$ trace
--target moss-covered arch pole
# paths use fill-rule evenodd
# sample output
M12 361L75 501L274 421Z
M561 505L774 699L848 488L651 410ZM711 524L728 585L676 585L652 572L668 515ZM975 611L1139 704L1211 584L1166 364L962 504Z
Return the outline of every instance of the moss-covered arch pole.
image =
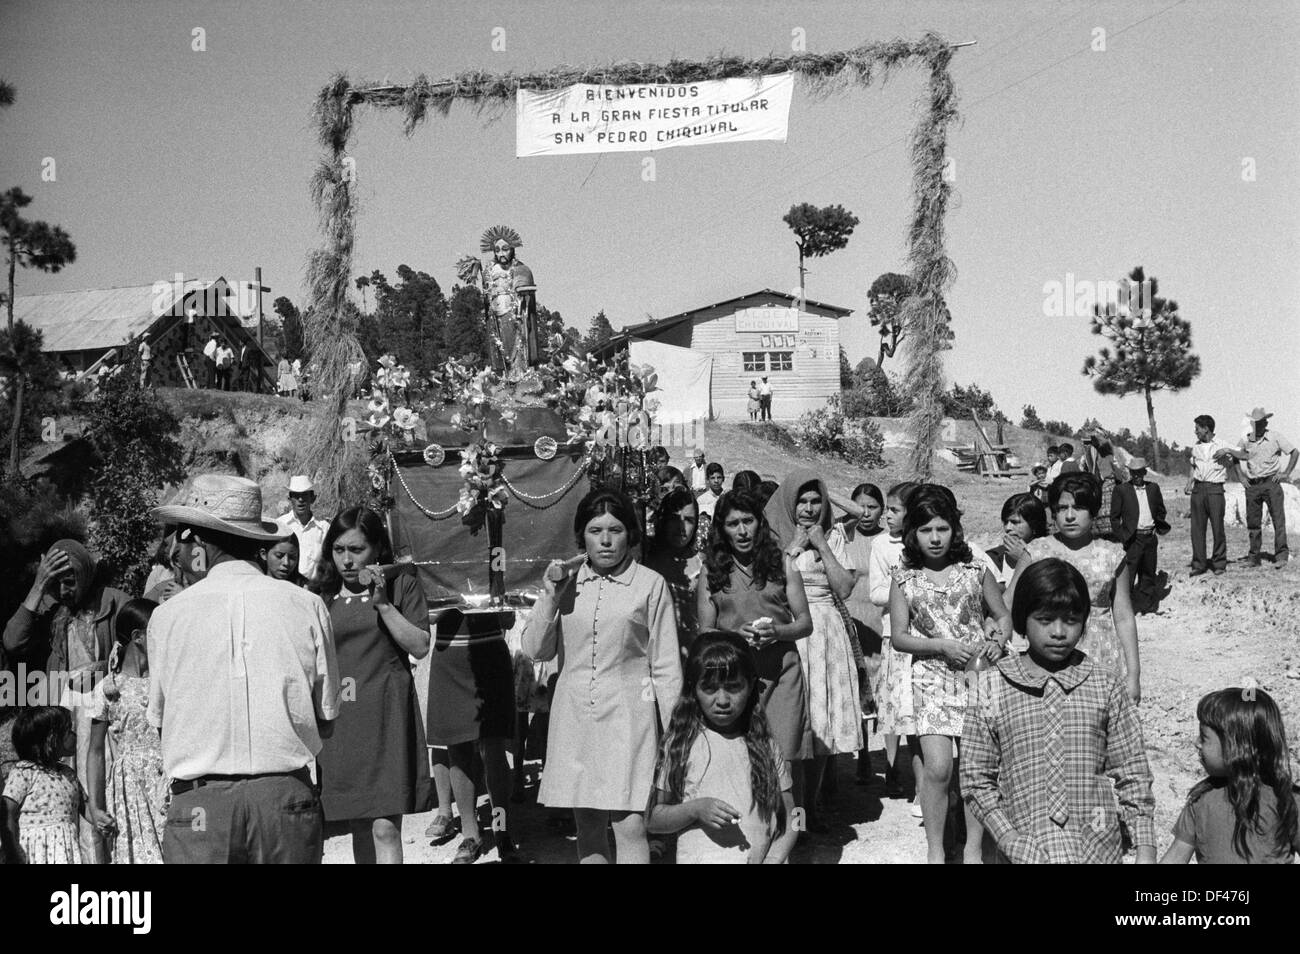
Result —
M900 66L917 65L929 68L928 105L912 133L913 199L908 258L916 292L904 307L908 364L907 387L916 405L910 423L915 442L910 463L915 477L929 479L942 416L942 352L947 345L944 294L955 274L944 248L944 218L952 188L944 176L947 129L957 115L955 87L948 68L955 48L938 34L928 33L918 41L872 42L846 51L746 58L721 54L704 60L673 60L665 64L622 63L592 68L559 67L543 72L519 74L470 71L432 83L423 75L407 86L384 83L354 83L340 73L320 92L313 111L324 152L312 179L312 194L320 215L324 241L308 258L310 312L305 325L320 402L303 455L304 472L316 472L326 506L361 495L346 465L348 451L338 424L355 383L350 365L362 359L355 317L347 308L356 222L353 164L346 155L358 106L400 110L408 137L431 111L444 117L458 100L481 112L500 113L513 106L517 89L551 90L579 83L602 84L682 83L793 72L813 95L826 96L884 81Z

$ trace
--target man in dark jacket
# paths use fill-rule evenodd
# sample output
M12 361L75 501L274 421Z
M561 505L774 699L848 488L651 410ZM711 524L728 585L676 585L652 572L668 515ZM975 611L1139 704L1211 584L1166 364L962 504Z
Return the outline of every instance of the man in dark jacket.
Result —
M1146 481L1147 464L1143 458L1133 457L1129 464L1130 481L1116 485L1111 502L1111 515L1114 532L1125 549L1127 562L1131 569L1134 591L1147 590L1156 582L1157 568L1157 536L1169 532L1170 526L1166 521L1166 510L1161 491L1157 484Z

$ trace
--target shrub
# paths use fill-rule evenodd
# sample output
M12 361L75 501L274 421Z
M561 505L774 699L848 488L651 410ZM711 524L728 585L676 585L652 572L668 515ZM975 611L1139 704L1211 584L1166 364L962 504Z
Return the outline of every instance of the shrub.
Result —
M45 481L29 481L10 478L0 481L0 536L7 544L0 548L0 620L8 620L26 594L31 584L38 559L56 540L68 538L84 541L86 537L86 522L84 516L70 508L53 485Z
M870 420L851 420L845 416L839 395L832 395L825 407L805 413L793 429L795 435L805 449L820 453L839 456L855 465L870 468L884 467L884 437L878 426Z
M92 475L92 513L94 546L116 571L113 582L134 595L143 589L158 528L149 514L163 485L183 479L182 450L176 436L180 428L176 418L154 393L141 388L133 368L102 381L96 400L90 405L90 434L101 458Z

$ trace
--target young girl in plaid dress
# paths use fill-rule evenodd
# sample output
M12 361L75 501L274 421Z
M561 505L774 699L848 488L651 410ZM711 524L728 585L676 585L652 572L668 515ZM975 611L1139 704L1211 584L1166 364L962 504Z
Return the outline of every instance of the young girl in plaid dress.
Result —
M1155 862L1154 809L1151 772L1146 757L1138 715L1119 673L1075 649L1086 628L1091 602L1087 581L1071 563L1050 557L1024 568L1015 591L1011 615L1016 630L1029 638L1028 654L1008 656L979 676L979 701L967 714L960 773L962 790L967 806L997 841L1001 859L1017 863L1120 863L1125 833L1136 848L1138 864Z

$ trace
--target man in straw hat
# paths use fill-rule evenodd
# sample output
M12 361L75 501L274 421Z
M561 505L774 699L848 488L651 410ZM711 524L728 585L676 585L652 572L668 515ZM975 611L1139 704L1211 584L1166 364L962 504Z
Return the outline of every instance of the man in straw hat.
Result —
M1274 546L1273 563L1275 568L1284 567L1290 557L1286 532L1285 500L1282 483L1288 481L1300 457L1300 452L1280 433L1268 433L1268 421L1273 415L1262 407L1256 407L1247 416L1253 427L1253 435L1242 442L1239 448L1228 453L1241 462L1245 482L1246 518L1249 539L1249 552L1245 561L1253 567L1261 564L1262 522L1263 506L1267 503L1274 530Z
M311 579L320 554L325 535L329 528L329 521L313 517L313 507L316 497L313 484L307 475L296 475L291 477L288 493L291 510L276 519L284 537L292 533L297 537L299 545L299 573L307 580Z
M265 576L257 563L258 550L286 535L276 524L262 521L262 495L256 482L239 477L212 474L197 476L178 503L153 509L154 519L178 527L179 561L188 587L154 611L147 633L151 677L147 720L161 731L163 761L173 792L163 850L166 863L320 863L323 847L323 813L309 770L339 708L339 680L329 612L319 597L292 584Z
M1130 480L1115 487L1110 507L1111 522L1116 536L1125 549L1127 562L1131 570L1133 591L1150 593L1157 581L1158 559L1158 536L1168 532L1170 527L1166 520L1166 509L1160 487L1155 483L1146 480L1147 462L1142 457L1131 457L1128 466Z

